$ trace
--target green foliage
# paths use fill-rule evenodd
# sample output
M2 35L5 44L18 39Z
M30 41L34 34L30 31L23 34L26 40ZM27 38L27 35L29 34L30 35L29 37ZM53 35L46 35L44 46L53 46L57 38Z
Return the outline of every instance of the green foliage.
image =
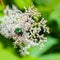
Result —
M3 16L3 8L1 4L0 5L0 16Z
M39 59L42 60L60 60L60 53L54 53L56 54L51 54L45 55Z
M53 9L55 10L51 13L50 17L52 21L53 19L57 22L58 26L57 26L60 31L60 4L59 4Z
M8 0L10 1L4 0L4 1L7 2L5 3L10 5L15 4L19 9L24 10L24 7L27 7L27 9L30 4L31 6L31 3L35 3L34 4L42 14L43 17L49 21L47 23L50 28L50 31L51 33L48 38L48 42L44 44L46 45L45 46L42 50L38 47L37 46L33 48L33 47L29 49L30 53L30 55L26 56L23 57L19 56L19 52L17 52L16 51L13 47L12 43L13 45L12 40L9 40L0 35L0 60L60 60L60 46L59 48L60 44L60 0ZM3 12L4 9L3 8L1 4L0 5L0 17L4 15ZM55 48L56 49L55 53L54 53L49 50L53 50L52 49L51 47L55 47L53 49ZM50 52L52 53L50 55L49 52ZM16 50L18 51L18 49Z
M19 9L24 9L25 6L27 8L30 4L31 6L32 1L30 0L13 0L16 5Z

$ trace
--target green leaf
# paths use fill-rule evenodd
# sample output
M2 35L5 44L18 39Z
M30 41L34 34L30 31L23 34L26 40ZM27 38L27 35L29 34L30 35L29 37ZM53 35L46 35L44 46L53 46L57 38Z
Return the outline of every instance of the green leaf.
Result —
M16 5L19 9L24 9L24 7L29 7L30 4L31 6L32 0L13 0Z
M1 41L0 43L0 51L2 48L3 47Z
M12 53L7 51L7 50L2 49L1 51L0 49L0 60L20 60L20 58L16 56Z
M3 13L3 8L1 4L0 5L0 16L1 16L5 15Z
M46 1L42 0L33 0L33 1L35 5L40 6L40 5L43 6L50 5L55 1L53 0L44 0Z
M58 4L55 8L53 12L51 13L50 18L51 22L52 20L56 21L56 22L58 26L57 25L59 31L60 29L60 4Z
M0 11L3 11L3 8L1 4L0 5Z
M60 60L60 53L54 53L56 54L51 54L45 55L40 58L40 60Z

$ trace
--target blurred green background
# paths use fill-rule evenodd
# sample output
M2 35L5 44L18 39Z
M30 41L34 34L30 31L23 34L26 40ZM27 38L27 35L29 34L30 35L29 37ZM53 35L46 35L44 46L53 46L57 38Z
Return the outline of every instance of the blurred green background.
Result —
M5 5L13 6L12 5L12 4L16 5L18 9L22 10L23 11L24 10L24 6L28 8L28 7L32 2L34 4L37 9L38 7L38 9L42 14L43 17L48 20L47 25L49 26L50 30L51 33L46 37L48 37L48 41L49 42L45 43L45 46L42 50L38 47L31 48L29 49L30 53L28 56L24 56L24 57L19 56L19 54L18 49L14 49L13 46L12 40L7 39L1 35L0 36L0 60L60 60L60 0L0 0L0 17L4 15L3 10L4 10L3 6L4 8L3 1Z

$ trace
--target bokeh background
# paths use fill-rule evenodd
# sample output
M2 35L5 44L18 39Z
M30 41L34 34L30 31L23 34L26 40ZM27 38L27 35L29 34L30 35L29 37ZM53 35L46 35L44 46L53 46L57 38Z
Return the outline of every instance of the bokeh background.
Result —
M50 34L46 37L48 38L48 42L44 44L46 45L45 46L42 50L38 47L31 48L29 49L30 53L28 56L23 56L25 57L19 56L19 54L18 49L14 49L13 46L12 40L7 39L1 35L0 36L0 60L60 60L60 0L0 0L0 17L2 17L4 15L3 10L4 12L4 7L7 5L9 5L11 8L12 4L13 4L17 6L17 8L23 11L24 11L24 6L28 8L28 7L32 2L39 11L40 12L41 12L43 17L48 21L47 24L48 25L50 29Z

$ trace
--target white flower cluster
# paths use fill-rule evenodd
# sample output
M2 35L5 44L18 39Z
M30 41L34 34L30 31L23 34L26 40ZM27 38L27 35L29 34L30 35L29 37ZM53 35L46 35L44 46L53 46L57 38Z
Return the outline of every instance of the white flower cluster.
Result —
M25 12L23 12L19 10L13 5L11 10L11 7L10 9L8 5L4 11L4 13L5 15L1 18L2 22L0 25L0 33L6 37L7 38L13 38L14 42L15 43L13 43L15 48L19 47L21 49L19 51L21 55L25 55L29 54L28 49L29 48L32 46L35 46L40 45L41 48L44 47L44 42L47 42L47 39L44 35L46 32L49 33L49 29L46 25L46 23L47 21L43 19L45 18L40 18L42 19L38 22L34 22L36 21L34 20L38 18L42 16L41 15L38 11L34 6L32 6L27 9L25 9Z

